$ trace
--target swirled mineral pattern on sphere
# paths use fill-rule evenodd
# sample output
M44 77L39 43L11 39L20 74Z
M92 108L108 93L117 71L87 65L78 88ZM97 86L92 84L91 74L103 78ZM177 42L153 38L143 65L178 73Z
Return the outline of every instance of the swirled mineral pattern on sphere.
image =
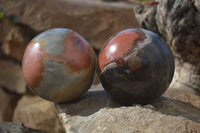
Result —
M28 86L37 94L43 98L51 101L60 103L67 102L74 100L80 97L83 93L87 91L91 85L94 77L96 61L96 56L92 47L88 44L86 40L76 33L71 30L63 28L57 28L45 31L35 37L28 45L26 49L24 54L22 66L24 78Z
M103 47L100 52L99 57L99 66L98 66L100 73L99 72L101 82L104 88L111 96L115 100L123 104L131 105L132 104L146 104L151 102L158 98L163 94L170 84L173 77L174 69L174 61L172 53L168 45L158 36L152 32L142 29L129 29L122 31L117 34L109 40L107 42Z

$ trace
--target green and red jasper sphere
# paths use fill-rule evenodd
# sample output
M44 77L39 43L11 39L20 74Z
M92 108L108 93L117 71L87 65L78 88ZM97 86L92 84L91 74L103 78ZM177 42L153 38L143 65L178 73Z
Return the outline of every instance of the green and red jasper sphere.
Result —
M104 88L111 96L115 100L123 104L129 105L134 104L146 104L150 103L158 98L163 94L170 84L173 77L174 71L174 61L172 53L168 45L158 36L152 32L142 29L129 29L122 31L109 40L107 42L103 47L100 52L99 57L99 62L100 80Z
M81 96L83 93L87 91L92 84L95 72L96 62L96 56L92 47L88 44L86 40L76 33L71 30L62 28L57 28L48 30L36 36L28 45L26 49L24 54L22 66L24 78L28 86L37 94L43 98L51 101L60 103L67 102L74 100Z

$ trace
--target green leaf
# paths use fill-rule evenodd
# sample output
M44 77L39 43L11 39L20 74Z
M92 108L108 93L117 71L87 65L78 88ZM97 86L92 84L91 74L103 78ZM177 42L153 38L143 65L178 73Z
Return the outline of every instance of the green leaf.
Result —
M4 17L4 13L0 11L0 19L3 19Z
M148 1L146 0L137 0L141 3L145 1Z
M8 22L9 26L13 26L14 24L14 22L13 21L9 21L9 24Z

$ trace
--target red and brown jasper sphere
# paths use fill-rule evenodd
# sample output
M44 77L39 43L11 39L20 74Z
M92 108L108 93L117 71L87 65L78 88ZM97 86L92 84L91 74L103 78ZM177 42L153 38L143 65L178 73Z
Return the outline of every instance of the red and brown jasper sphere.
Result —
M158 36L152 32L142 29L130 29L122 31L109 40L107 42L103 47L100 52L99 57L99 63L100 79L102 84L104 88L111 96L115 100L123 104L129 105L134 104L146 104L151 102L160 97L168 87L173 77L174 69L174 61L172 53L168 45Z
M43 98L51 101L60 103L67 102L74 100L81 96L82 94L88 90L92 83L94 76L95 72L96 60L96 56L92 47L88 44L86 40L84 39L78 34L68 29L61 28L57 28L48 30L36 36L28 45L26 49L24 54L22 66L24 78L28 86L37 94Z

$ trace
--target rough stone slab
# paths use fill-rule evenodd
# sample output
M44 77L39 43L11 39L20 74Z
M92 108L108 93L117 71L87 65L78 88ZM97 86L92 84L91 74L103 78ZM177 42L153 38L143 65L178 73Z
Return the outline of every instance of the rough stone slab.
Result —
M52 108L52 103L40 98L35 96L31 96L25 95L19 101L14 113L13 120L15 122L23 123L25 125L31 128L32 128L48 132L49 133L64 133L63 129L61 126L61 125L58 120L57 115L56 116L53 106Z
M175 100L179 100L179 101L188 103L198 108L200 108L200 97L198 93L191 89L184 89L180 88L182 89L174 88L169 88L163 95L163 96L171 98Z
M16 107L17 103L21 96L19 95L17 95L11 94L5 91L4 89L0 88L0 121L12 121L12 119L15 107Z
M29 27L25 25L19 24L10 25L8 20L5 19L0 21L0 28L2 29L0 35L0 42L2 43L1 48L2 52L7 56L10 58L15 60L16 61L21 62L22 60L25 49L30 40L37 34L37 32L33 30Z
M6 60L0 60L0 87L3 87L9 91L15 93L20 94L24 94L26 91L26 84L24 80L21 68L22 67L18 64L16 64L10 61Z
M7 122L2 122L4 121L0 122L0 133L47 133L42 131L41 131L33 129L26 127L21 123Z
M9 115L5 113L7 112L6 111L9 100L9 96L1 89L0 90L0 121L1 121L4 119L5 115Z
M110 99L110 98L104 91L101 85L97 85L92 87L82 98L77 101L73 103L67 104L55 104L56 111L64 127L66 132L71 133L103 133L108 133L112 132L117 133L128 133L132 132L145 133L166 132L164 133L181 132L200 132L200 108L184 101L184 100L173 99L168 97L162 97L154 103L147 105L143 106L139 105L135 105L127 107L121 106ZM186 92L189 96L193 97L195 95L190 95ZM164 94L167 95L168 91ZM167 90L171 92L171 89Z
M100 0L47 0L49 1L41 0L22 0L18 1L8 0L0 0L0 7L5 13L8 19L12 18L12 21L26 25L35 30L40 32L47 29L52 28L60 27L67 28L71 29L79 33L89 41L94 47L98 49L104 44L107 39L115 33L128 28L139 27L138 23L135 19L134 14L132 9L134 4L123 2L107 2Z

